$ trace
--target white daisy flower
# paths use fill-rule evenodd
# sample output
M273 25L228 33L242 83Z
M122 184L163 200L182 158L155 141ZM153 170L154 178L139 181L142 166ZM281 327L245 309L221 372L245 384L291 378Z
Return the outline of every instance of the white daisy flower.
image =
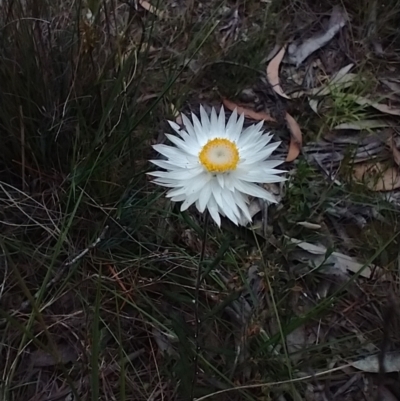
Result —
M284 181L286 179L277 175L286 172L275 168L283 162L276 160L267 160L275 149L279 146L280 142L269 143L273 137L263 132L262 128L263 122L251 126L243 130L244 115L238 116L236 110L232 113L226 125L224 108L222 106L219 117L213 107L210 118L201 105L200 110L200 122L196 115L192 114L192 123L184 114L182 118L185 129L181 129L175 122L168 122L180 137L167 134L168 139L176 146L168 146L160 143L152 147L168 160L151 160L151 162L167 171L156 171L148 174L156 177L155 183L162 186L172 188L166 195L174 202L182 202L181 211L185 210L194 203L201 214L207 209L215 222L220 226L221 222L220 215L225 216L237 225L246 224L252 220L249 210L249 196L260 198L272 203L276 203L274 196L257 184L262 183L272 183Z

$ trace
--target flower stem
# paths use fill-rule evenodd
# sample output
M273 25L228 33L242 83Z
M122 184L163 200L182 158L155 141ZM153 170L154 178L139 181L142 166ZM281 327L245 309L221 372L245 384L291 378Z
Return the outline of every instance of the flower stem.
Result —
M205 254L206 244L208 229L209 215L207 211L205 212L203 236L201 251L197 270L195 287L194 308L195 330L194 339L195 337L195 353L193 361L193 376L191 388L190 400L193 401L194 399L194 390L197 383L198 371L198 359L200 350L199 337L201 321L199 315L199 297L200 289L203 278L202 270Z

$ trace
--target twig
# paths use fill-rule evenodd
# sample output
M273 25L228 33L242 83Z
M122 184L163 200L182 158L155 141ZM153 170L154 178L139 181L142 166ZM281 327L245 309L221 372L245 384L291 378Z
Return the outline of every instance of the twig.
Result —
M105 226L99 237L91 244L83 250L70 260L67 260L63 262L54 276L45 286L46 291L57 283L61 278L64 274L67 269L85 256L90 250L95 248L104 238L109 226ZM30 306L30 301L26 299L14 313L20 312L25 310L26 308ZM39 291L34 295L34 299L38 298Z

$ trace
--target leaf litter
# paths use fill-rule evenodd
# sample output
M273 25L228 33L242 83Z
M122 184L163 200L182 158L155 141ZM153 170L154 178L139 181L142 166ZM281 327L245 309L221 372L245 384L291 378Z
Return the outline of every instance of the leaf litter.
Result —
M288 240L299 248L307 252L308 256L301 255L306 258L312 269L317 269L323 273L335 275L344 275L346 276L350 273L357 273L366 278L372 278L372 274L377 274L377 266L366 266L365 264L361 263L354 258L336 251L330 252L328 250L325 246L313 244L293 238L288 238Z
M396 198L398 183L398 167L400 160L400 154L392 130L389 134L384 128L393 127L393 122L389 116L399 116L399 110L391 105L371 100L364 96L352 94L351 88L362 81L360 74L352 72L355 63L346 64L331 76L315 82L325 82L317 87L310 86L294 90L282 89L280 75L280 70L285 71L284 62L294 63L299 70L307 58L328 44L347 24L347 16L341 8L335 7L332 12L328 28L300 44L294 44L277 47L267 67L267 79L274 93L280 97L292 101L303 96L307 96L313 109L317 114L320 101L327 97L340 93L360 106L373 108L386 116L371 115L371 118L361 118L355 121L341 121L333 127L335 131L327 133L314 142L309 142L303 147L303 137L300 125L292 116L292 109L284 116L291 133L291 139L286 161L295 161L302 151L305 159L322 169L335 185L344 188L344 183L337 179L339 170L350 153L354 170L351 177L367 184L368 188L377 192L384 192L387 200L391 197ZM296 249L288 255L289 259L298 257L309 266L306 275L314 271L346 280L355 274L359 275L360 283L374 280L374 283L390 282L390 275L386 273L386 268L372 264L366 265L358 257L337 251L321 244L290 238ZM339 198L335 203L334 199L324 212L327 219L332 222L336 230L343 225L341 219L354 222L360 229L364 229L372 219L386 224L385 219L373 205L347 205L345 200ZM302 358L301 349L311 344L319 343L320 339L312 336L307 338L307 327L303 325L285 335L291 360L297 362ZM257 110L241 105L238 111L245 112L246 117L269 122L278 122L275 114ZM354 379L350 379L334 391L338 396L345 393L358 380L364 380L364 375L359 375ZM297 225L309 230L323 231L326 226L312 221L300 221ZM329 278L318 285L317 295L326 294L330 287ZM388 155L388 146L391 151L395 167L386 165L381 158ZM372 168L383 174L381 179L367 180ZM224 98L224 105L231 110L239 106ZM364 342L363 334L357 331L357 338ZM342 232L338 237L346 239ZM270 328L270 334L275 332ZM342 249L347 248L344 243Z

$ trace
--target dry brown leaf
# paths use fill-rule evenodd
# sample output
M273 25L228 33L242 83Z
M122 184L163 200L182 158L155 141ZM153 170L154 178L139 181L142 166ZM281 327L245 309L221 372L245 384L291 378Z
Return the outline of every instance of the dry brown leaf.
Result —
M267 67L266 74L267 72L267 78L272 88L277 94L286 99L290 99L291 98L285 94L281 86L280 87L279 70L280 64L285 54L286 50L286 45L281 48L281 49L276 55L270 62Z
M265 112L256 112L239 105L227 99L223 99L223 104L228 110L233 111L236 109L238 114L243 114L248 118L259 121L263 120L266 121L276 122L276 120L271 116Z
M364 183L368 188L374 191L391 191L395 189L400 188L400 170L396 167L390 167L388 168L382 163L365 162L367 163L359 164L355 165L353 169L353 177L357 180Z
M300 127L295 119L288 113L286 113L286 120L291 134L291 138L289 148L288 154L285 161L289 162L293 161L297 158L300 153L302 146L302 133Z
M163 18L163 12L159 10L148 2L149 1L143 0L139 0L139 4L146 10L155 15L159 18Z
M400 116L400 109L392 108L389 106L385 104L379 103L367 98L355 95L350 95L349 93L348 97L352 99L358 104L362 106L369 106L375 108L375 109L380 111L383 113L393 115Z

